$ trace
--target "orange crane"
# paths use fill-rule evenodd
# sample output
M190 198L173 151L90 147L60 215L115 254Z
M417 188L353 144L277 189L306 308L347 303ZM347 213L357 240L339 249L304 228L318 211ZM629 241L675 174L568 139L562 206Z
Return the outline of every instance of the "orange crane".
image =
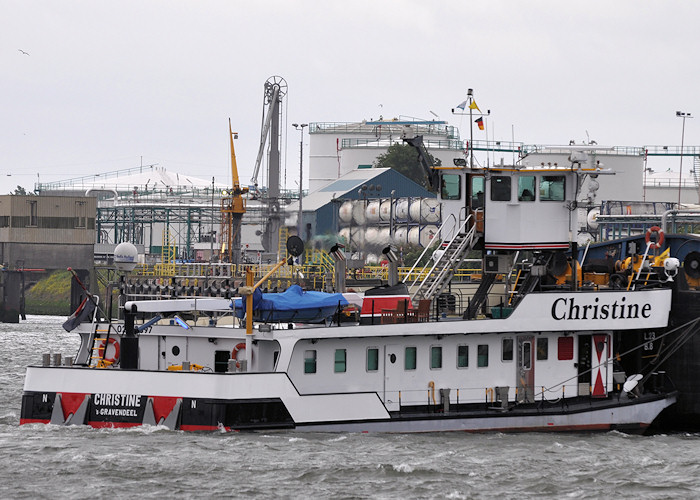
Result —
M220 259L226 262L238 264L240 259L241 243L240 229L243 215L246 211L246 201L242 195L248 193L248 187L241 187L239 180L234 145L234 138L238 139L237 133L232 132L230 117L229 119L229 128L231 157L232 189L225 192L221 199L222 233Z

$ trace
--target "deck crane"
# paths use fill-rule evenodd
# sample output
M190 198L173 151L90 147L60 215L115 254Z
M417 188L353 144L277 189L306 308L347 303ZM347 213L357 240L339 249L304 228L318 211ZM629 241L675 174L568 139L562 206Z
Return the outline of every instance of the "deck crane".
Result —
M411 137L405 132L402 137L402 140L414 148L415 148L418 154L418 159L428 180L431 191L437 191L439 187L439 174L430 163L429 159L430 157L424 144L423 137L422 135L418 135Z
M222 229L222 242L220 254L220 260L228 262L238 264L240 259L241 243L240 229L243 215L246 211L246 201L242 195L248 193L248 187L241 187L239 181L234 144L234 138L237 138L237 133L232 132L230 117L229 119L229 131L231 160L232 188L222 196L221 203Z
M266 110L261 133L261 138L252 178L256 196L261 201L264 226L262 234L262 243L265 252L269 254L278 254L280 247L279 235L283 216L280 206L280 141L281 107L282 99L287 93L287 84L283 77L277 76L272 76L265 82L264 93L264 103ZM266 144L269 144L267 186L267 190L258 190L258 177Z

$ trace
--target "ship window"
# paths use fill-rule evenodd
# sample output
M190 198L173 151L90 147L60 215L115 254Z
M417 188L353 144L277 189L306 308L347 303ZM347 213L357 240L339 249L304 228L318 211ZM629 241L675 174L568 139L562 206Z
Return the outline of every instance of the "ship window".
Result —
M502 361L513 361L513 338L504 338L502 341Z
M304 354L304 373L310 374L311 373L316 373L316 367L317 361L316 350L306 350Z
M477 346L477 367L488 367L488 345L481 344Z
M405 347L405 370L415 370L417 363L417 347Z
M334 371L337 373L341 373L346 372L346 349L335 349L335 358Z
M536 180L535 176L522 176L518 178L518 201L535 201L535 188Z
M565 176L543 176L540 183L540 201L564 201L565 197Z
M225 373L228 371L228 361L230 358L231 351L227 350L216 350L215 353L214 372Z
M558 337L558 360L573 360L573 354L574 340L572 336L566 337Z
M442 368L442 346L431 346L430 352L431 364L431 369L438 369Z
M273 354L273 371L276 370L279 357L279 351L274 351Z
M462 179L461 175L455 174L443 174L441 177L441 199L446 200L457 200L461 199L461 183Z
M548 338L537 338L537 361L548 360Z
M523 342L522 347L522 366L524 370L531 370L531 362L532 358L531 353L531 342L527 341L528 342Z
M491 179L491 201L511 201L511 178L507 176L493 176Z
M468 354L469 350L467 345L458 345L457 352L457 368L463 368L468 367Z
M367 371L378 371L378 366L379 352L378 348L367 348Z

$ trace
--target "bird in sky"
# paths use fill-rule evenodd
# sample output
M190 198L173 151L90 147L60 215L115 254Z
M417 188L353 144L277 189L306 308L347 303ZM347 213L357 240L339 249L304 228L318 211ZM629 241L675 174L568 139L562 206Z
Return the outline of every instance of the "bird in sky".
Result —
M18 51L25 55L29 56L31 55L27 52L21 49L18 49Z

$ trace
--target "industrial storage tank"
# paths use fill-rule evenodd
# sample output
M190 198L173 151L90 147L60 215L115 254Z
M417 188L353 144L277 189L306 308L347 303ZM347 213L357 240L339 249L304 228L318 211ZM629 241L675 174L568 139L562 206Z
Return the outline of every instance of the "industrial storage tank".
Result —
M408 232L408 242L413 245L418 245L425 247L429 245L437 233L438 229L436 225L429 225L425 226L415 226L411 228Z
M343 223L348 224L352 221L352 211L353 207L351 201L343 202L339 208L339 218Z
M383 200L381 201L379 210L380 220L384 222L389 222L392 214L392 200L388 199L389 200Z
M379 229L378 244L381 246L385 246L391 243L391 239L390 228L388 227L383 227Z
M440 204L437 199L429 198L425 198L423 199L416 199L411 202L409 212L411 219L416 222L435 224L440 220Z
M357 227L352 227L350 232L352 243L356 244L360 243L364 241L365 234L365 230L363 228Z
M346 227L347 228L342 228L338 233L338 235L340 242L346 245L349 243L350 233L350 228Z
M352 211L352 216L354 224L360 225L364 225L366 223L365 210L365 202L361 200L357 200L353 202Z
M405 198L402 198L396 201L395 214L396 219L401 220L407 220L409 216L409 200Z
M371 224L379 222L380 218L380 200L370 200L367 204L365 211L365 216L367 223Z
M394 235L394 241L398 244L404 244L408 242L407 236L408 230L407 228L402 226L403 227L400 227L396 228Z
M369 226L366 230L364 236L366 243L370 245L379 245L379 237L380 233L378 228Z

